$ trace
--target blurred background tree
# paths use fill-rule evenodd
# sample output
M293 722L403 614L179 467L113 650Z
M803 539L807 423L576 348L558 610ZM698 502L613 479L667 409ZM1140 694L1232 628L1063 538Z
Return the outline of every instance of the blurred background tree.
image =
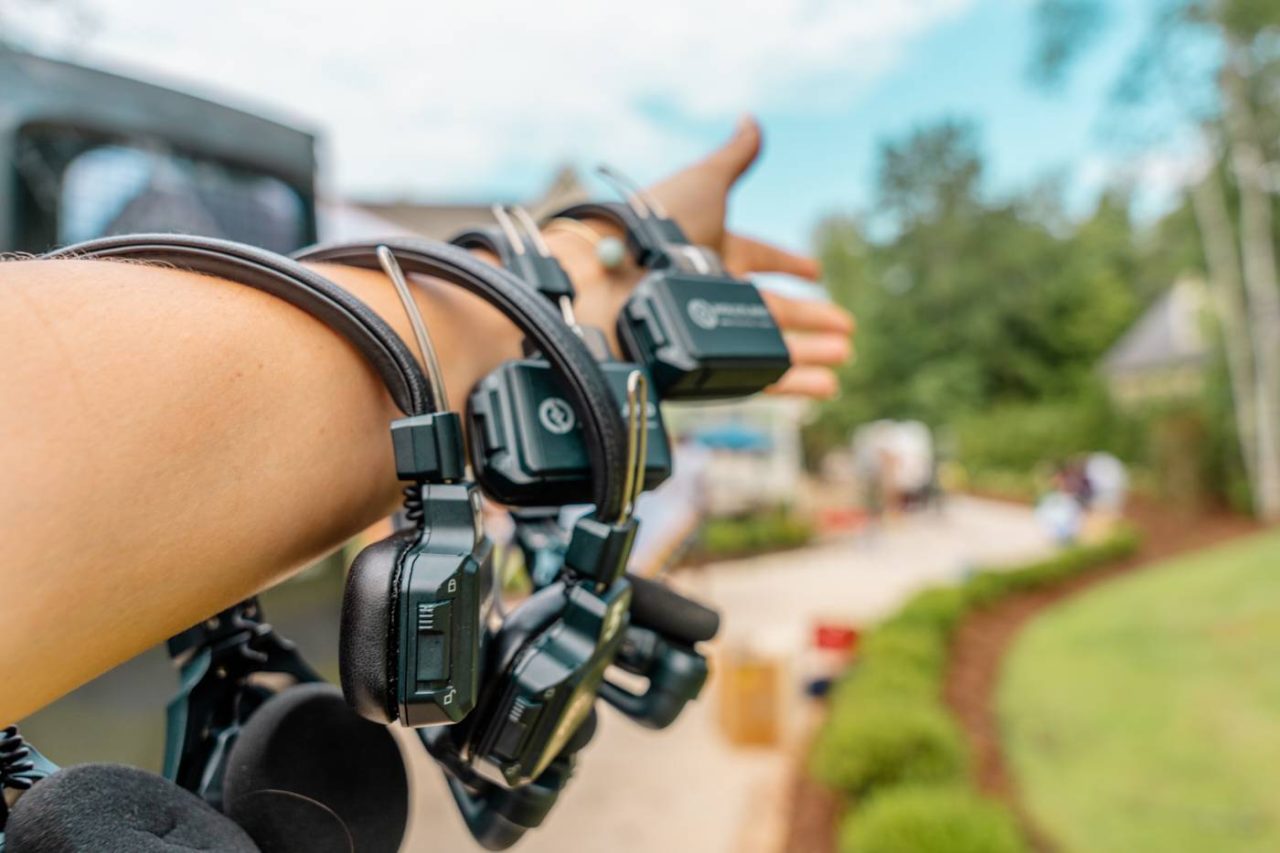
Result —
M1130 136L1168 134L1174 120L1198 128L1206 155L1201 173L1173 209L1155 220L1134 215L1130 197L1113 190L1084 219L1067 216L1061 188L1050 181L999 199L986 192L979 131L970 121L946 119L881 143L874 214L829 220L818 238L834 297L859 315L858 361L842 373L842 397L823 409L807 435L813 454L839 445L858 424L884 417L922 419L939 431L972 476L1006 482L1015 471L1026 489L1036 465L1081 452L1110 449L1150 474L1199 492L1188 499L1228 501L1280 518L1280 288L1277 284L1275 194L1280 185L1280 4L1270 0L1152 0L1149 31L1115 86L1115 103ZM1100 370L1103 357L1135 320L1188 274L1206 280L1216 328L1209 330L1216 354L1205 369L1203 388L1187 399L1124 407L1107 393ZM1038 85L1053 88L1109 23L1102 0L1039 0L1035 13L1041 38L1029 74Z
M1206 155L1203 172L1192 184L1188 193L1199 234L1233 405L1232 415L1240 457L1256 514L1269 519L1280 518L1280 277L1277 273L1275 198L1280 179L1280 5L1270 0L1161 0L1152 4L1149 30L1117 86L1118 101L1130 107L1147 108L1154 104L1170 105L1197 126ZM1099 0L1038 0L1037 14L1042 40L1032 70L1042 83L1053 86L1091 45L1106 23L1106 6Z

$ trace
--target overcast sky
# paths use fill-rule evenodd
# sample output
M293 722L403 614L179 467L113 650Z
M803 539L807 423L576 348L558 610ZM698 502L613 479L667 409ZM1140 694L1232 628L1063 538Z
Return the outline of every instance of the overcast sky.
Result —
M315 0L222 0L200 3L165 0L0 0L0 27L44 52L151 78L315 129L324 137L322 183L328 193L359 197L520 198L538 191L558 164L609 161L647 181L714 145L745 110L759 114L767 128L767 154L734 203L734 224L802 246L816 220L832 210L866 207L870 200L876 142L940 115L969 115L981 120L997 186L1022 184L1055 169L1068 177L1077 203L1085 204L1118 166L1097 132L1107 88L1137 17L1123 14L1112 38L1066 90L1051 97L1028 86L1024 72L1032 41L1027 0L647 0L642 4L601 0L367 0L345 4ZM1169 180L1153 158L1151 181Z

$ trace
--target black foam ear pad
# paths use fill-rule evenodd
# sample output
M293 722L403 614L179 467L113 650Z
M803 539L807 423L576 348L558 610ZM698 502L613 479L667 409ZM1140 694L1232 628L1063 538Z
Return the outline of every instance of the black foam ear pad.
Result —
M340 817L322 803L288 791L276 790L254 791L237 799L233 815L236 823L250 835L264 853L276 853L280 851L306 851L310 853L356 853L355 842Z
M219 853L257 853L258 848L242 828L191 793L157 775L122 765L88 764L63 769L37 784L20 798L14 807L5 831L6 853L189 853L193 851L215 851Z
M341 613L339 644L340 677L343 694L350 705L361 716L378 723L390 723L398 718L394 688L395 645L398 641L393 632L394 614L398 599L398 586L401 556L416 538L416 531L409 530L372 544L361 551L354 562L347 579Z
M224 784L224 809L246 828L265 853L296 853L350 849L356 853L395 853L400 847L408 816L408 782L400 752L388 728L360 718L349 708L338 690L329 684L307 684L288 689L269 700L251 716L229 754Z
M647 628L690 645L712 639L719 630L719 612L685 597L659 582L628 573L627 578L633 587L630 613L632 624Z

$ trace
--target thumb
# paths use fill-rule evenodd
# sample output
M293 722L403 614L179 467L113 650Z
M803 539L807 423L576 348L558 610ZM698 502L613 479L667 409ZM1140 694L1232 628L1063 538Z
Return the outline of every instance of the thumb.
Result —
M730 139L708 157L708 163L721 171L731 183L739 178L758 158L762 144L762 134L759 124L752 115L744 115L739 121Z

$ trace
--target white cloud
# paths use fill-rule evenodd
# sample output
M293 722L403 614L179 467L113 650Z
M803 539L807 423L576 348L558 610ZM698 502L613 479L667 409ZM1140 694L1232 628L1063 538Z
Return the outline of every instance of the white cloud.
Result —
M1078 185L1087 188L1090 197L1109 186L1133 192L1136 211L1140 217L1154 218L1170 210L1178 203L1187 187L1200 180L1214 162L1202 139L1194 135L1182 134L1169 139L1162 147L1134 154L1095 153L1083 159L1076 171Z
M77 58L170 77L175 83L290 116L325 132L331 177L342 191L372 194L460 193L520 170L540 177L558 160L607 158L646 178L699 150L688 127L729 120L746 110L811 112L843 107L894 64L912 38L962 11L972 0L655 0L640 5L597 0L424 0L416 3L379 0L342 4L312 0L225 0L195 4L158 0L79 0L97 29L76 51ZM38 20L29 30L46 37L55 25Z

